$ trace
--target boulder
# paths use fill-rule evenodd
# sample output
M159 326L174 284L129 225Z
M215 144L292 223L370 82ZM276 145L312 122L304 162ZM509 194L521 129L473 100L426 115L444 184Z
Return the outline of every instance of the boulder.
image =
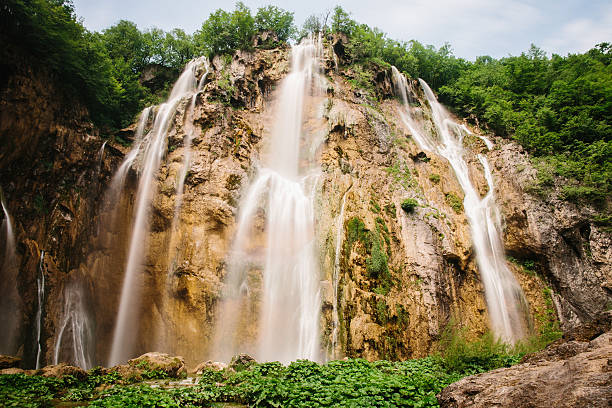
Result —
M4 355L0 355L0 369L14 368L19 366L21 362L21 358L12 356Z
M36 372L36 374L45 377L52 377L61 378L70 375L75 377L80 380L85 380L88 375L86 371L79 367L72 366L65 363L61 363L59 364L46 366Z
M536 362L530 362L477 375L467 377L446 387L437 397L441 407L453 408L470 407L553 407L557 408L570 407L603 407L608 405L612 399L612 330L589 342L570 341L561 345L552 346L558 350L547 354L540 353Z
M251 365L256 364L256 360L252 357L246 354L240 354L233 357L232 358L228 368L237 372L242 371L249 368Z
M0 369L0 375L4 375L21 374L29 374L24 370L19 368L14 367L10 368Z
M169 377L177 378L186 372L185 362L182 356L171 356L165 353L154 352L150 352L128 361L128 365L132 370L129 371L140 371L140 372L160 370L164 371Z
M208 360L197 365L191 372L194 374L200 375L205 371L209 370L216 371L221 371L228 367L228 365L224 363Z

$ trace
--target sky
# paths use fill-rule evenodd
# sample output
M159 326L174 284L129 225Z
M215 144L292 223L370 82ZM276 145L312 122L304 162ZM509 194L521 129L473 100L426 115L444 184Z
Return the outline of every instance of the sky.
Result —
M339 4L357 21L382 30L391 38L402 41L414 40L439 47L448 41L456 56L472 60L481 55L489 55L496 58L518 54L528 50L532 43L549 53L564 55L584 52L601 42L612 42L612 0L542 0L538 1L514 0L417 0L393 1L389 0L349 1L302 0L298 1L258 1L242 0L254 13L261 6L272 4L294 13L296 23L300 25L310 15L323 13ZM215 0L74 0L76 12L88 29L98 31L108 27L122 19L133 21L142 29L157 27L166 30L181 28L190 34L198 29L211 12L219 8L230 11L234 9L234 2Z

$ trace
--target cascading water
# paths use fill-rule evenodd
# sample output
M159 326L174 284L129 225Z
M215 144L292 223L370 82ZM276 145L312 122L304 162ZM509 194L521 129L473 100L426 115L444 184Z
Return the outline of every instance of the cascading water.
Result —
M209 73L209 65L207 60L202 60L205 70L198 84L196 91L191 98L188 110L185 115L184 122L186 133L184 140L183 165L177 179L176 198L173 220L171 225L170 252L175 254L170 257L174 260L177 251L175 241L175 236L183 200L185 181L191 165L191 146L195 133L195 128L193 122L196 100L199 92L200 92ZM168 274L170 275L174 266L174 262L169 262Z
M99 174L101 170L104 156L105 147L108 141L106 139L102 145L98 153L97 158L97 164L96 173Z
M302 168L300 150L303 137L302 127L309 95L321 94L318 70L322 46L320 40L307 39L292 48L291 71L282 82L276 108L275 122L272 131L268 156L248 190L241 204L236 235L229 261L228 275L225 284L226 292L219 308L214 357L225 359L238 350L227 350L236 346L238 307L251 292L247 278L248 270L263 269L257 345L254 350L258 360L288 362L298 359L319 360L319 319L320 309L319 272L314 249L314 222L313 199L318 179L318 172ZM265 213L265 235L259 247L253 239L261 214Z
M84 291L82 287L73 282L66 286L64 293L63 315L55 343L53 364L58 364L61 362L66 362L75 365L84 369L90 369L93 365L93 359L90 353L94 348L93 344L94 340L90 317L87 311L85 300L83 295Z
M37 277L37 309L35 327L36 332L35 337L37 340L36 369L41 368L42 358L42 342L41 342L43 323L43 311L45 295L45 270L44 261L45 253L43 249L41 252L39 264L39 273Z
M506 264L501 236L502 229L499 213L495 203L493 178L485 156L479 154L478 158L483 167L489 190L485 197L481 199L479 194L470 179L469 168L464 158L463 139L465 134L469 133L467 128L454 122L439 102L427 84L421 78L419 80L431 109L433 120L438 138L427 132L420 130L417 122L413 116L407 98L408 87L404 76L393 66L393 80L396 91L401 96L405 109L401 116L412 135L422 149L433 152L447 159L453 169L465 196L464 203L465 212L471 228L472 239L478 266L483 282L489 315L493 332L506 342L514 343L525 335L525 320L524 307L526 303L522 290ZM491 142L485 139L488 149Z
M140 178L134 208L134 216L125 272L121 293L119 308L110 355L109 365L115 365L128 359L131 355L134 344L140 293L139 273L141 269L144 254L143 249L148 229L149 214L152 200L155 193L155 182L154 177L159 167L166 150L168 130L181 100L194 94L197 88L196 68L205 62L205 58L202 57L189 62L173 88L167 102L158 107L151 131L140 141L138 141L118 171L124 179L126 172L138 156L143 156L140 165ZM142 113L138 131L144 132L148 111Z
M339 319L338 312L338 294L340 265L340 261L344 231L344 218L347 194L351 187L344 193L341 203L340 211L337 217L336 224L335 251L334 266L332 280L333 299L332 320L331 359L337 359L338 357L337 349L338 345Z
M0 354L14 355L17 351L15 341L19 328L20 302L17 286L17 277L18 271L16 255L15 236L12 221L7 207L2 189L0 189L0 201L4 217L2 224L1 232L4 239L4 249L0 272L0 328L2 326L3 336L0 336Z

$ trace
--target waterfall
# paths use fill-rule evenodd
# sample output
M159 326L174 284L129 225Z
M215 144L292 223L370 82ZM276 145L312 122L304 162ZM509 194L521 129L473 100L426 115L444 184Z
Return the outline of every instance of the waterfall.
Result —
M97 158L97 163L96 174L99 174L101 170L104 156L105 147L108 141L109 140L105 140L102 145L98 153Z
M425 131L421 131L411 112L406 95L407 86L405 77L393 67L393 80L396 91L400 93L405 110L401 112L401 116L419 146L424 150L433 152L447 159L453 170L465 195L464 202L465 213L469 223L479 271L483 282L488 311L493 332L505 342L513 343L524 337L525 323L522 308L526 302L522 290L506 263L504 252L500 215L495 202L493 178L486 157L480 154L478 158L483 167L489 190L485 197L481 199L480 195L472 183L470 177L469 168L464 158L463 137L470 132L465 126L455 123L447 112L437 100L429 86L421 78L419 81L430 106L433 120L438 138ZM489 149L492 145L488 139L483 139Z
M36 369L41 368L42 350L42 346L41 342L43 323L43 310L45 294L45 286L44 261L45 253L43 249L41 252L39 264L39 273L37 277L37 309L35 325L35 330L36 332L35 337L37 341Z
M173 218L171 226L170 251L176 251L174 240L183 200L185 180L191 165L191 146L195 133L195 127L193 123L196 100L199 93L209 72L209 65L207 60L204 60L205 71L200 80L197 87L197 92L192 95L188 110L186 112L184 120L184 125L186 129L186 135L184 139L183 164L177 180L176 194L175 195L176 199ZM172 274L173 262L169 262L168 274ZM177 257L175 253L173 258Z
M344 218L346 201L346 197L350 188L343 194L340 210L336 220L335 254L332 281L333 298L332 321L332 330L331 353L332 359L338 359L337 348L339 327L338 304L338 291L339 283L340 261L344 231Z
M322 50L321 39L306 39L292 48L290 72L280 86L268 154L241 202L236 235L229 258L224 297L219 307L215 344L216 357L228 358L235 350L227 350L236 344L240 306L251 293L247 276L249 271L263 269L260 308L258 314L258 336L255 348L256 358L261 361L279 361L286 363L298 359L318 360L320 355L319 346L319 317L320 313L319 270L315 255L313 198L319 178L317 169L305 169L304 163L309 159L301 156L300 151L304 137L302 126L310 95L320 95L319 60ZM265 236L260 236L260 242L252 235L258 231L259 219L263 215Z
M140 177L134 207L134 216L123 283L121 291L119 307L113 338L109 362L109 366L117 364L130 358L138 329L138 322L136 316L139 306L140 288L141 284L139 274L141 270L144 253L143 249L147 234L151 203L156 190L155 176L166 151L167 139L167 134L180 102L186 97L191 96L196 92L197 87L196 68L205 62L205 58L201 57L189 62L175 84L167 101L158 107L150 132L138 141L139 131L143 136L149 111L145 110L141 116L135 145L128 155L119 169L117 175L124 179L127 172L137 157L141 156L139 173Z
M0 327L2 327L3 335L0 339L0 354L7 354L12 355L17 352L15 342L18 332L20 323L19 321L21 309L19 296L17 288L17 280L18 268L16 254L15 238L14 229L2 189L0 189L0 201L4 216L1 229L4 239L4 249L0 272Z
M91 352L94 348L93 328L91 324L84 297L84 289L74 282L72 282L65 287L63 296L64 300L62 318L59 327L59 331L55 343L53 364L58 364L61 362L67 362L87 370L93 366ZM67 356L64 349L68 349L69 354Z

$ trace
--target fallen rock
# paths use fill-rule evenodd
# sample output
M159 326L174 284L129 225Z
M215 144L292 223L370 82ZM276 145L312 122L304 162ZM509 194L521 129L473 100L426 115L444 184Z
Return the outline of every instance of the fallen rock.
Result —
M563 334L562 338L554 342L542 350L537 352L526 355L521 361L521 363L535 363L543 361L557 361L567 359L578 354L587 351L591 346L590 341L611 330L612 330L612 311L608 311L600 314L592 321L578 326Z
M21 358L12 356L4 355L0 355L0 369L4 369L17 367L19 366L21 362Z
M215 371L221 371L228 367L228 365L224 363L208 360L208 361L198 364L192 371L193 374L201 375L204 371L210 370Z
M247 369L252 365L256 363L256 360L252 357L246 354L240 354L232 357L231 361L229 365L229 369L231 369L237 372Z
M184 373L186 373L185 363L183 357L177 356L171 356L165 353L154 352L150 352L128 361L128 365L132 370L129 371L141 371L139 372L162 370L170 377L176 378L180 376Z
M19 368L13 367L11 368L7 368L0 370L0 375L23 374L29 374L24 370Z
M85 380L88 376L87 372L81 368L69 365L65 363L61 363L59 364L46 366L36 372L36 374L45 377L52 377L61 378L70 375L75 377L80 380Z
M481 374L467 377L446 387L437 397L441 407L453 408L472 407L553 407L557 408L570 407L603 407L608 405L612 399L612 330L587 343L572 341L567 343L562 347L558 345L560 353L552 353L553 361L543 360L521 364L508 368L504 368ZM565 358L560 358L564 353L575 354Z

